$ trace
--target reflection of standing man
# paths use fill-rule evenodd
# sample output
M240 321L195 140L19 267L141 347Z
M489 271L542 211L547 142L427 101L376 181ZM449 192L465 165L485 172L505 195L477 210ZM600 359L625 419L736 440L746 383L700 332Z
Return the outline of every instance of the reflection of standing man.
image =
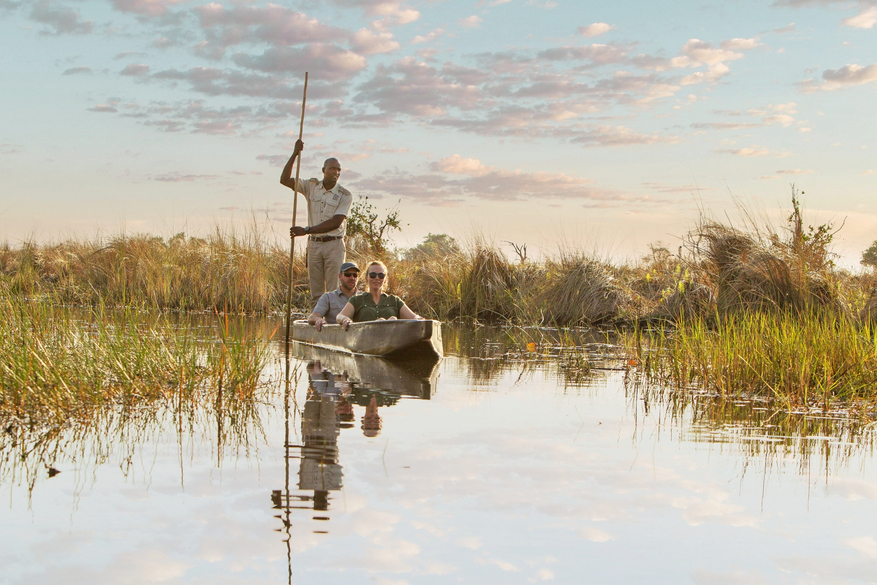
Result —
M303 142L297 139L293 153L282 171L280 183L304 195L308 203L308 227L294 226L290 231L291 236L308 236L307 258L310 287L312 299L316 301L322 294L335 288L335 279L345 258L345 220L352 202L352 194L337 182L341 173L341 163L335 158L326 159L322 168L323 176L322 181L312 178L305 181L299 181L297 186L291 175L294 162L303 149Z
M339 463L338 440L340 430L336 414L336 400L338 396L333 374L329 371L322 368L318 361L307 365L310 385L307 400L304 406L301 419L303 444L299 473L299 490L314 490L314 510L328 510L329 491L341 490L343 473Z

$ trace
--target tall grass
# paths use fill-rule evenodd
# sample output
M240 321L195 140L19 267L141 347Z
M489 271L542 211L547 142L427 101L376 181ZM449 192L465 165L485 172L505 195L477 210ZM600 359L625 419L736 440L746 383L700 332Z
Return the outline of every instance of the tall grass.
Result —
M46 294L63 303L83 305L103 305L196 310L229 307L236 311L266 313L282 307L286 299L289 250L271 243L253 230L243 233L223 232L218 229L204 238L177 235L168 239L145 235L119 235L108 240L74 241L42 246L27 242L15 250L7 244L0 248L0 292L31 297ZM295 261L294 298L302 305L306 304L307 273L303 246L299 246Z
M753 312L717 317L709 322L701 317L680 321L671 329L658 329L645 336L629 336L627 344L631 353L638 356L642 373L648 381L682 390L696 387L724 397L748 397L759 396L781 401L787 408L814 407L827 411L838 402L849 404L861 400L872 401L877 380L877 347L870 325L860 326L847 317L825 312L800 313L788 310L777 313Z
M259 387L262 372L270 356L266 339L244 336L242 326L222 320L209 333L193 329L189 321L175 322L166 314L152 315L130 308L114 311L99 306L84 313L47 302L34 302L11 296L1 300L4 317L0 324L0 416L10 424L55 424L81 416L89 417L93 410L103 408L125 408L157 400L174 400L180 405L191 401L214 400L220 391L229 396L251 395Z
M562 250L539 261L510 261L496 245L477 238L462 248L426 248L419 253L381 258L390 267L389 291L401 295L415 312L438 319L526 325L572 326L645 321L672 321L751 311L824 310L868 320L877 302L873 277L849 274L835 268L828 246L830 239L823 227L807 233L795 199L788 225L776 229L747 219L741 228L704 219L686 238L676 254L658 245L637 261L614 265L578 250ZM217 229L205 237L176 236L166 239L145 235L119 235L108 240L74 241L41 246L29 241L17 247L0 246L0 294L34 298L45 294L61 303L189 310L229 309L238 312L268 314L285 310L289 251L253 229L239 233ZM310 312L304 240L298 242L294 268L293 303L297 313ZM348 241L348 258L364 266L374 251L359 237Z

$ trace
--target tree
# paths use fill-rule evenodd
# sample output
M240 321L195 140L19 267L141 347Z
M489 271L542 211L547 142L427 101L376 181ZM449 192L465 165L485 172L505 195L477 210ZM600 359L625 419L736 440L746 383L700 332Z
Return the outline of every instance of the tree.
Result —
M877 267L877 240L875 240L868 249L865 250L862 254L862 258L860 262L862 265L870 267Z
M383 238L388 238L391 232L401 230L401 225L398 208L391 209L383 219L369 201L367 196L359 196L352 205L346 220L346 235L351 238L359 237L366 241L374 253L381 255L386 254L387 244Z
M455 239L447 234L435 234L429 233L424 239L422 243L405 251L404 258L411 261L422 261L429 257L440 256L451 256L459 252L460 248Z

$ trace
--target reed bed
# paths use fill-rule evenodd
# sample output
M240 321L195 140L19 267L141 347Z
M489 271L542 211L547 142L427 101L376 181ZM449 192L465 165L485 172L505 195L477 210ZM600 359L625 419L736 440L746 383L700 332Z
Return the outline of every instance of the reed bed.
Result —
M433 236L432 245L382 254L359 236L348 241L348 258L363 266L375 256L389 265L388 291L401 295L416 313L448 322L560 328L603 326L629 332L628 347L648 347L646 376L679 387L702 384L719 394L782 396L789 406L862 399L873 381L872 324L877 316L877 277L872 273L851 274L836 267L830 248L832 227L806 228L796 197L787 223L778 227L760 224L747 215L736 226L704 218L673 252L657 244L639 260L616 265L578 250L563 250L533 263L523 253L513 262L494 244L478 238L461 247L446 236ZM288 246L275 244L254 229L240 233L218 230L201 239L180 234L168 239L144 235L120 235L107 240L73 241L50 245L0 246L0 300L26 314L22 299L97 308L120 307L154 310L214 311L218 308L239 313L276 314L284 311L289 263ZM139 375L148 377L156 387L197 379L201 372L181 336L160 349L137 348L134 332L123 323L108 324L95 317L93 334L85 335L76 325L58 323L59 337L44 340L58 364L73 364L72 349L88 338L116 335L105 354L88 358L100 365L77 373L77 383L40 365L36 357L43 349L35 339L21 339L17 345L0 348L15 367L6 376L21 388L44 385L62 401L85 386L103 384L117 392L133 392ZM303 242L299 241L294 261L293 310L301 315L311 311ZM156 363L150 351L178 357ZM651 329L660 333L645 342L642 332ZM573 367L586 371L584 356Z
M723 397L751 398L760 397L781 401L787 409L816 407L828 412L838 404L859 404L868 408L874 399L874 387L877 382L877 347L870 324L861 325L846 317L828 312L800 313L789 310L777 313L753 312L717 317L710 321L701 317L680 321L671 329L659 329L628 336L627 347L630 355L636 355L641 373L647 381L678 390L699 389Z
M683 238L677 253L657 245L639 260L615 265L579 250L562 250L539 261L511 261L498 246L477 237L464 246L450 245L419 246L416 250L380 254L359 236L348 240L348 258L364 265L375 256L390 266L389 290L403 297L413 310L440 320L521 325L575 326L680 320L739 312L819 309L867 320L877 305L875 276L868 274L852 275L834 267L826 225L806 232L797 202L793 198L793 213L785 227L765 227L748 218L741 228L705 219ZM26 242L17 247L0 246L0 296L47 297L61 303L88 306L122 306L193 311L227 308L235 312L266 314L285 312L289 249L253 228L242 233L217 229L203 238L178 234L168 239L146 235L123 235L92 241L71 241L49 245ZM304 241L298 240L294 262L293 309L298 313L310 312Z
M0 301L4 318L0 324L0 418L8 425L58 425L70 419L87 418L97 409L133 408L153 401L173 401L180 407L187 403L253 395L261 385L263 371L269 359L268 341L261 337L244 336L244 325L217 316L214 328L197 330L187 321L174 320L170 314L153 315L129 308L113 311L101 306L84 312L45 301L35 302L12 296Z

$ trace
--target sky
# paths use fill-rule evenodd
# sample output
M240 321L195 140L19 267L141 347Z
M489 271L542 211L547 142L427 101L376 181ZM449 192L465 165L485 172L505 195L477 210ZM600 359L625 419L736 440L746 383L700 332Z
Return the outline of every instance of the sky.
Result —
M877 236L877 116L877 0L842 2L831 0L616 2L549 0L309 0L268 3L233 0L0 0L0 75L3 81L0 114L0 240L13 245L133 233L201 235L215 229L248 230L283 239L292 218L292 192L278 182L300 130L305 72L308 76L301 177L321 177L322 160L333 155L342 162L341 184L382 211L398 210L404 229L392 236L396 246L414 246L430 233L446 233L464 242L487 240L514 257L513 244L526 247L531 258L577 249L614 259L635 259L659 243L674 250L703 216L741 226L741 207L780 226L789 212L793 183L799 192L807 223L835 225L835 250L851 268ZM305 221L305 205L300 198L298 225Z

